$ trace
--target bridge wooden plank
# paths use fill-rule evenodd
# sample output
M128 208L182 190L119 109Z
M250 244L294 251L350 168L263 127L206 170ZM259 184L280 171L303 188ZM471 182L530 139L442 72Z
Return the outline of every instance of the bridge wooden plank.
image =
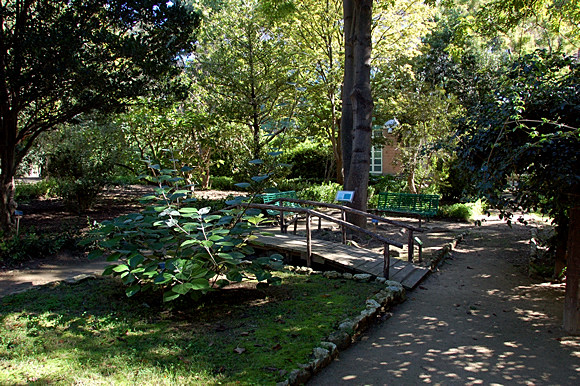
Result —
M426 275L430 272L427 268L421 267L416 267L415 265L415 268L401 283L405 288L412 289L416 287L419 282L424 279Z
M340 265L352 271L371 274L378 277L382 277L383 273L383 258L382 254L356 247L318 239L312 239L312 250L313 260L319 263L329 262ZM390 258L389 277L392 280L399 281L405 288L412 289L428 274L428 269L416 266L409 262L394 258ZM294 253L305 259L307 251L306 241L303 237L287 234L279 234L274 236L264 236L260 235L252 242L262 244L264 247L286 252Z

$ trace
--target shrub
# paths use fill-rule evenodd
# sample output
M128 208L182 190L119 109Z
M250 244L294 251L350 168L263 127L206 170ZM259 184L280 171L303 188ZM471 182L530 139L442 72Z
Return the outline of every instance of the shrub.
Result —
M85 117L77 124L63 127L51 137L52 142L47 147L47 162L46 169L50 177L54 177L57 182L57 194L71 204L77 211L82 212L91 207L105 186L112 181L117 161L122 151L122 145L113 129L89 117Z
M223 210L220 214L212 213L210 207L199 209L192 205L195 201L189 189L179 189L183 178L175 176L177 170L161 169L159 165L150 165L158 185L155 194L144 198L148 206L141 212L119 217L111 221L103 222L102 226L92 231L89 238L84 241L84 245L96 245L97 249L90 253L90 257L98 257L108 252L107 259L114 263L104 271L105 275L120 276L126 287L128 297L140 292L161 291L164 301L170 301L187 294L195 298L205 293L233 282L238 282L247 277L255 278L262 286L279 281L265 268L279 264L282 256L276 255L265 258L253 258L254 251L247 243L258 224L266 219L256 210ZM226 202L232 205L241 203L242 197Z
M298 191L297 190L297 194L300 199L322 202L332 203L336 196L337 191L341 190L343 188L340 184L332 182L328 182L320 185L312 185Z
M239 190L239 188L235 186L235 182L233 177L225 176L212 176L210 179L210 185L212 189L221 190L231 190L235 191Z
M33 183L25 183L17 184L15 190L15 200L18 202L41 198L46 197L57 197L57 188L58 184L55 179L46 179Z
M440 217L458 220L463 221L470 221L474 219L478 216L484 213L485 209L484 203L481 199L473 203L459 203L451 205L440 205L438 216Z
M48 234L42 233L38 234L33 228L27 230L23 230L17 235L5 235L0 232L0 260L7 264L30 259L48 256L58 252L68 243L74 242L76 236L65 232L54 234L50 233Z
M332 155L329 148L312 144L307 147L304 146L298 147L286 156L287 163L292 165L288 178L299 178L324 180L329 178L329 176L333 174L334 170L331 170L333 162Z

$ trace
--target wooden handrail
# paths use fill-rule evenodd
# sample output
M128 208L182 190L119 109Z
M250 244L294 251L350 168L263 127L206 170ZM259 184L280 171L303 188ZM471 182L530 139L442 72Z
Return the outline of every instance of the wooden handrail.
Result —
M401 227L408 230L408 261L412 263L414 252L414 232L424 232L424 228L419 228L400 222L388 219L369 213L341 205L291 198L280 197L273 200L269 203L281 202L290 202L305 205L324 207L341 210L343 221L345 220L345 213L347 212L363 216L392 225ZM306 213L296 209L305 209L307 208L299 208L281 209L277 209L283 211ZM342 227L343 237L343 244L346 238L345 227ZM286 207L276 206L276 208L290 208ZM294 229L296 232L296 223Z
M424 232L424 228L418 228L411 225L396 221L387 219L380 216L369 213L345 206L336 204L327 203L305 200L290 198L276 198L270 202L277 202L282 201L314 206L331 208L336 209L343 210L354 214L361 215L366 217L384 222L389 224L401 227L414 231L419 232Z
M347 242L345 230L347 228L366 234L384 244L384 256L383 275L388 279L388 268L390 264L390 253L389 246L392 245L402 249L403 244L378 235L373 232L350 223L342 219L340 220L328 215L309 208L280 206L269 204L247 203L240 203L239 206L251 208L279 211L281 219L280 223L282 232L284 232L284 212L302 213L306 215L307 245L307 265L310 266L312 259L311 234L310 220L312 216L319 217L319 227L321 218L337 224L341 226L343 235L343 243ZM382 217L339 205L296 199L280 198L272 202L283 201L293 202L308 205L313 205L327 207L341 210L343 219L345 212L361 214L371 218L375 218L390 224L406 228L409 232L408 246L409 250L409 261L412 261L413 251L413 231L417 231L421 232L424 230L402 223L382 218Z

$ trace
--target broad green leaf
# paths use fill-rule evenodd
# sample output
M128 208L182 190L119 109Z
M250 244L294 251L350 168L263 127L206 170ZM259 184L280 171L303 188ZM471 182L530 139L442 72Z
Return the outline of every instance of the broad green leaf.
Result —
M141 288L139 284L136 284L131 286L126 289L126 294L129 298L130 297L134 295L139 292Z
M173 279L173 276L170 274L166 272L160 274L154 279L154 283L160 285L158 284L163 284L167 283Z
M192 287L191 283L184 283L182 284L178 284L174 286L173 286L171 290L176 293L182 295L184 295L192 289Z
M184 214L189 213L198 213L198 209L193 207L186 207L179 209L179 212Z
M255 176L251 177L252 180L256 182L261 182L269 178L269 175L264 175L260 176Z
M129 267L128 266L123 264L124 265L118 265L113 268L113 271L120 273L120 272L129 271Z
M164 302L168 302L176 299L181 295L172 291L168 291L163 294L163 300Z
M114 269L117 266L113 265L108 265L104 270L102 274L104 276L110 275L112 274Z
M103 256L104 252L101 250L96 249L92 251L88 254L88 259L91 260L99 258Z
M241 196L238 196L233 199L229 200L226 201L226 204L231 206L238 205L244 201L245 197ZM250 184L247 185L250 186Z
M239 183L233 184L236 186L243 189L246 188L250 187L251 185L250 183L244 182L243 183Z
M199 245L200 243L200 241L198 240L191 239L183 242L180 246L183 248L185 248L192 245Z
M263 160L259 159L253 159L255 160L250 160L249 163L252 164L263 164L264 162Z
M198 278L200 279L195 279L190 282L191 288L193 290L205 290L210 289L209 281L208 280L203 278Z
M145 260L144 256L143 256L139 254L129 259L128 262L130 268L135 268Z

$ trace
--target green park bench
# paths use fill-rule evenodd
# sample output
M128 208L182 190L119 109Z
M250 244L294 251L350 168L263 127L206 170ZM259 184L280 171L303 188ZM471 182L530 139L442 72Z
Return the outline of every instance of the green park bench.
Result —
M286 192L267 193L263 193L261 196L264 204L268 204L290 208L303 208L302 206L296 203L281 200L272 202L277 199L286 198L297 199L297 195L295 191L284 191ZM294 223L294 233L296 233L297 222L299 217L299 214L292 212L283 212L285 217L289 217L293 218L289 221L284 221L284 218L280 218L280 224L283 228L283 232L287 232L287 228L290 224ZM267 209L266 211L269 215L274 216L279 216L282 212L277 210L271 209Z
M389 192L382 192L378 194L378 202L376 210L378 212L384 212L401 214L419 218L419 226L421 226L421 219L433 217L437 214L439 206L439 201L440 197L438 195L428 194L395 193Z

